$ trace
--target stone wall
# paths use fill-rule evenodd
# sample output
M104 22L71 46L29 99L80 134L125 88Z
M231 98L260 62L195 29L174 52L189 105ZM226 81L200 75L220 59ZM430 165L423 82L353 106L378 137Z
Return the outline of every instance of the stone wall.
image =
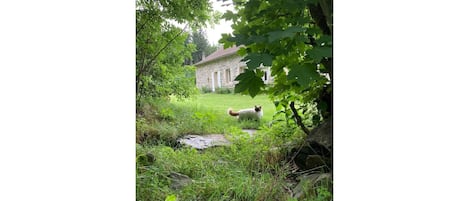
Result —
M235 54L212 61L198 65L196 71L196 85L198 88L207 87L213 90L220 87L225 88L233 88L237 81L233 81L246 67L247 69L245 62L241 61L241 57ZM270 73L270 69L266 68L266 83L272 83L272 78Z

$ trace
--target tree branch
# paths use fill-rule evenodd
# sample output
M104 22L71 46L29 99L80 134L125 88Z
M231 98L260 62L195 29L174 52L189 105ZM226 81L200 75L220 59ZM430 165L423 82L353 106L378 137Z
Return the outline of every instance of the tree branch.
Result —
M295 103L292 101L290 104L290 108L293 112L294 117L295 117L297 125L299 125L305 134L309 135L310 134L310 130L307 128L306 127L302 121L302 120L297 111L295 107Z
M332 33L332 3L334 3L330 0L319 0L319 4L325 17L326 23L331 33Z
M147 64L148 64L144 70L146 71L149 65L150 66L151 66L150 64L154 62L159 55L160 54L161 54L163 50L164 50L178 37L184 32L188 25L187 23L184 28L178 33L169 41L151 58Z
M309 4L308 7L309 12L311 17L314 21L317 26L322 30L324 34L329 35L331 35L331 31L327 23L326 17L323 12L322 8L318 5Z
M145 26L148 20L143 20L143 24L142 22L140 25L136 30L136 35L138 35L140 31L144 28L145 28Z
M178 37L184 32L188 25L187 23L184 28L178 33L155 54L146 64L147 65L143 65L141 69L137 74L137 78L136 82L138 83L141 77L142 73L147 72L149 68L151 65L157 58L162 52L164 50Z

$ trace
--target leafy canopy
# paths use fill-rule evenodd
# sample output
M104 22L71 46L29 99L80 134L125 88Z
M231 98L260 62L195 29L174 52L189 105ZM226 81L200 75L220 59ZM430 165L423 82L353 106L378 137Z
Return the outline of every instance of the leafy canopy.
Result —
M167 97L170 95L175 95L179 97L187 97L196 91L194 84L194 79L195 68L184 66L184 60L191 57L191 53L195 51L196 47L194 44L186 44L186 40L188 36L188 29L197 29L215 21L211 14L213 13L210 2L206 0L189 1L183 0L136 0L136 88L137 104L147 97Z

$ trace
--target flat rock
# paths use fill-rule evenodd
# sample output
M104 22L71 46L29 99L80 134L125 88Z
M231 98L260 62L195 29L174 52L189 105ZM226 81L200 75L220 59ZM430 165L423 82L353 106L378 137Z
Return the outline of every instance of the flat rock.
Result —
M221 146L228 145L231 143L221 134L211 134L207 135L187 135L179 139L178 140L179 143L198 149L204 149L215 146Z

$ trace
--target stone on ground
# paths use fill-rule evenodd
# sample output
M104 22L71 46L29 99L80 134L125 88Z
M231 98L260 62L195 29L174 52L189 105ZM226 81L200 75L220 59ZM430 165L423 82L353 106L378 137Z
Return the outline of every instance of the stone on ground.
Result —
M169 177L171 180L171 185L170 187L175 190L178 190L187 185L191 183L192 183L192 179L188 176L180 173L175 172L171 172L169 176Z
M209 135L188 135L181 138L177 141L180 143L200 150L215 146L221 146L228 145L231 143L221 134L211 134Z

